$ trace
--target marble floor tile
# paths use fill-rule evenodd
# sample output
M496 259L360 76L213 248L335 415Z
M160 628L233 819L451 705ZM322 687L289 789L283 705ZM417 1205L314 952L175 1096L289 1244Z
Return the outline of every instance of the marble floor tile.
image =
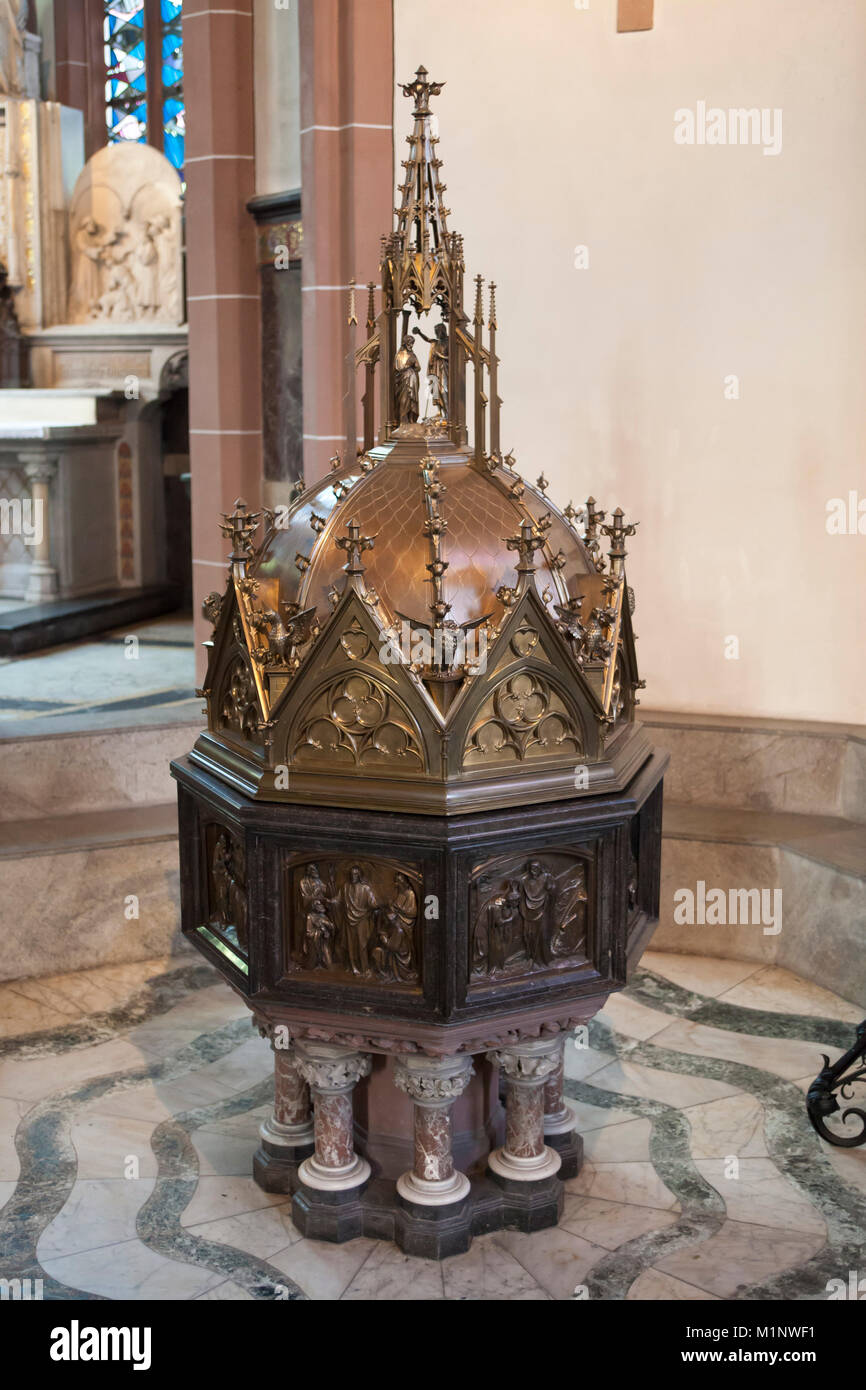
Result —
M863 1019L863 1007L848 1002L818 984L803 979L787 970L772 966L761 966L756 972L718 997L723 1002L749 1008L833 1019L856 1025Z
M213 1288L195 1296L195 1301L255 1301L252 1295L240 1286L230 1280L227 1280Z
M20 1169L20 1165L15 1143L15 1137L20 1118L28 1106L19 1101L0 1097L0 1181L17 1179Z
M193 1298L224 1281L224 1275L197 1266L166 1259L136 1239L61 1257L53 1256L42 1261L46 1271L67 1285L112 1299L159 1300L184 1300Z
M629 1241L652 1231L664 1229L678 1221L678 1213L629 1203L582 1196L570 1192L566 1194L564 1212L561 1224L563 1228L576 1234L592 1244L612 1250Z
M281 1271L296 1283L310 1299L339 1300L364 1263L379 1243L365 1238L358 1238L339 1245L303 1239L269 1257L269 1264Z
M603 1248L560 1226L529 1235L512 1229L499 1232L492 1238L498 1246L512 1255L553 1300L569 1300L574 1298L576 1289L582 1285L592 1266L609 1253Z
M17 1185L15 1181L11 1180L2 1180L0 1183L0 1212L12 1196Z
M263 1191L250 1177L222 1176L205 1175L199 1178L193 1197L181 1215L181 1225L187 1227L284 1203L286 1199L284 1194L270 1194Z
M619 1106L606 1107L594 1105L588 1102L568 1097L568 1103L577 1118L577 1130L585 1136L589 1131L628 1123L636 1118L634 1111L630 1111L624 1103L621 1109Z
M137 1180L119 1178L77 1180L73 1186L65 1205L43 1233L38 1244L37 1256L44 1262L52 1258L137 1239L136 1220L138 1213L153 1191L154 1178L143 1177Z
M738 1087L714 1079L668 1071L628 1061L616 1060L591 1074L587 1081L588 1085L612 1092L656 1100L679 1109L737 1093Z
M697 1170L722 1196L730 1220L826 1237L826 1222L820 1213L798 1189L788 1182L770 1158L745 1158L737 1160L735 1168L727 1159L704 1159L696 1161Z
M564 1071L566 1078L577 1080L585 1079L607 1065L613 1058L613 1054L601 1051L591 1047L577 1047L570 1041L566 1043L564 1054Z
M548 1301L552 1296L532 1274L493 1235L475 1238L469 1252L441 1261L445 1298L451 1300L494 1301Z
M764 1132L764 1109L758 1097L745 1093L736 1095L687 1108L684 1112L691 1128L690 1149L694 1159L724 1158L730 1155L745 1157L767 1157L767 1147Z
M586 1162L577 1177L569 1180L564 1185L567 1194L586 1196L671 1211L680 1209L678 1200L661 1179L650 1162L627 1162L607 1163Z
M669 1025L670 1016L660 1010L649 1007L622 994L614 994L608 1000L599 1017L606 1022L617 1032L627 1037L642 1040L649 1039Z
M194 1224L184 1223L191 1233L199 1237L236 1248L260 1259L269 1260L271 1256L303 1239L291 1221L291 1201L285 1196L280 1203L261 1209Z
M822 1141L822 1150L842 1180L866 1195L866 1147L840 1149Z
M388 1242L378 1242L340 1297L345 1301L442 1301L445 1297L442 1268L438 1261L411 1257L402 1253Z
M137 1164L137 1175L141 1178L157 1176L157 1164L150 1142L154 1127L150 1121L104 1114L86 1107L75 1119L70 1128L70 1136L77 1158L77 1172L80 1179L124 1179L128 1170L132 1172L131 1161Z
M641 966L667 979L683 988L710 998L716 998L763 968L760 963L725 959L697 955L649 950L641 957Z
M674 1301L718 1301L718 1296L653 1268L642 1273L631 1286L626 1296L627 1301L647 1300Z
M229 1134L216 1132L212 1130L196 1129L190 1136L199 1160L199 1170L202 1175L213 1174L231 1176L250 1177L252 1169L252 1155L258 1143L257 1126L254 1140L244 1134Z
M699 1057L710 1057L725 1060L770 1072L785 1079L793 1080L808 1070L810 1065L814 1064L813 1076L821 1067L820 1049L814 1043L782 1038L777 1039L744 1034L691 1022L685 1019L677 1019L652 1039L655 1045ZM841 1051L828 1046L823 1049L833 1060L841 1055Z
M698 1244L682 1248L656 1261L655 1268L712 1293L723 1299L733 1297L739 1289L760 1283L772 1276L803 1263L824 1247L822 1236L801 1232L790 1232L775 1228L728 1220L715 1235Z
M35 1102L61 1091L71 1090L96 1077L142 1067L142 1054L124 1040L115 1039L92 1047L51 1056L47 1054L31 1060L23 1061L7 1058L0 1061L0 1096Z
M35 979L11 981L0 984L0 1037L11 1037L55 1028L93 1014L115 1009L122 1005L150 979L162 974L173 965L169 957L162 957L151 960Z
M650 1157L649 1146L653 1123L648 1119L639 1118L625 1123L583 1133L585 1159L595 1162L649 1161Z

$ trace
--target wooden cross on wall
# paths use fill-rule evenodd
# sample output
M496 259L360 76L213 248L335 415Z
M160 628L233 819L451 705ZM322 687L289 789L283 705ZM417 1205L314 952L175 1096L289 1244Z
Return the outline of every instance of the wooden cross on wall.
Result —
M627 32L648 30L653 27L653 0L618 0L617 25L617 32Z

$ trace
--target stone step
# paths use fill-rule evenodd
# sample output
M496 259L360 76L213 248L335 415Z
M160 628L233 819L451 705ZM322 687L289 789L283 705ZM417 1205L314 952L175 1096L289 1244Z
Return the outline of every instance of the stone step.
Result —
M776 811L810 816L825 815L866 822L866 727L824 723L651 711L641 708L640 716L655 746L672 754L665 780L665 799L707 807L740 807L752 811Z
M0 738L3 794L0 804L0 822L8 822L172 803L177 793L168 768L171 760L190 750L202 721L197 720L158 725L37 734Z
M751 960L778 965L815 980L845 998L866 1006L866 825L836 817L738 811L670 802L665 804L659 924L652 941L653 949ZM697 909L700 882L706 891L722 888L726 899L726 917L744 916L742 902L730 897L732 890L779 890L781 898L768 897L767 907L780 906L779 921L727 920L723 923L676 921L675 908L683 915L682 889L694 894Z
M179 877L176 806L167 804L37 819L0 825L0 901L3 905L3 949L0 955L0 980L27 978L184 953L190 949L179 932Z

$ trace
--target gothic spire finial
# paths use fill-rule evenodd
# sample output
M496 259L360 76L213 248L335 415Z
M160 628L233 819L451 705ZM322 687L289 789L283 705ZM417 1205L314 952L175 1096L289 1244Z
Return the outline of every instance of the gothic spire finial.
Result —
M415 104L413 115L418 116L426 116L430 114L429 100L431 96L440 95L445 83L427 82L428 74L426 68L421 65L416 71L413 82L400 84L404 96L414 98Z

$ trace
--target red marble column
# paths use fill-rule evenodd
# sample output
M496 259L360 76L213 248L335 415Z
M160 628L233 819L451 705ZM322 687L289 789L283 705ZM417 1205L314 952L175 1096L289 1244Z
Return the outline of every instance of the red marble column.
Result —
M507 1085L505 1145L490 1154L489 1165L494 1173L511 1180L536 1181L552 1176L560 1169L560 1155L544 1144L545 1086L555 1075L561 1059L562 1039L540 1039L518 1044L489 1053L489 1059L497 1062L505 1076Z
M564 1098L563 1092L564 1072L564 1051L566 1038L564 1034L559 1040L559 1047L555 1069L544 1085L544 1136L567 1134L575 1128L576 1120L574 1112Z
M299 1073L309 1085L314 1099L315 1153L300 1165L297 1176L304 1185L320 1190L346 1190L366 1183L371 1171L369 1163L355 1153L352 1091L359 1080L371 1072L370 1056L330 1044L306 1042L295 1047Z
M309 1088L298 1066L298 1061L293 1048L274 1048L275 1091L274 1110L272 1116L261 1125L260 1132L261 1138L272 1148L294 1149L309 1146L313 1138Z
M469 1179L462 1173L455 1170L451 1148L451 1106L466 1088L473 1074L472 1058L466 1054L434 1058L412 1054L395 1061L394 1083L412 1099L414 1106L414 1158L412 1170L398 1178L397 1190L406 1201L428 1206L446 1205L463 1199L470 1191Z

